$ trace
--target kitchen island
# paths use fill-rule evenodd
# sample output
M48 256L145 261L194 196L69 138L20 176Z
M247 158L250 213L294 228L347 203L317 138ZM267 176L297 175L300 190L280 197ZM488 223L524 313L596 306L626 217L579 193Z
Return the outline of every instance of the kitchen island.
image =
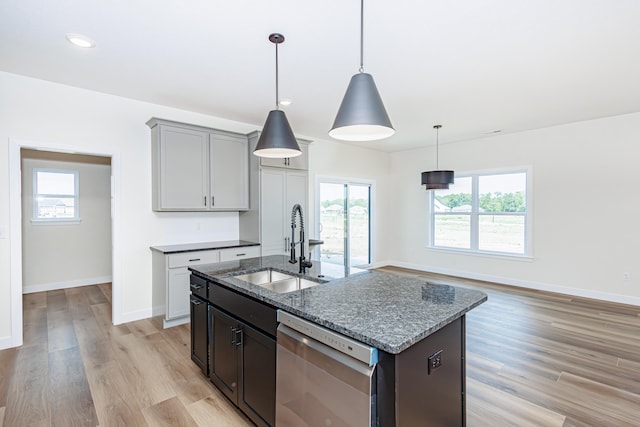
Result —
M267 269L299 275L299 264L289 264L286 256L269 256L222 263L192 266L192 291L195 295L194 282L201 295L219 313L218 320L230 313L235 320L254 325L257 332L274 342L264 341L264 354L270 354L275 345L275 310L279 309L350 338L378 349L376 398L374 403L376 424L387 426L409 426L429 422L433 425L465 425L464 388L464 314L486 300L486 294L475 290L436 284L386 273L364 270L345 271L342 267L314 261L314 265L303 276L310 281L326 283L292 292L279 294L265 287L249 283L238 276ZM207 361L210 366L202 370L222 389L215 379L216 375L214 337L215 325L210 315L206 330L209 337ZM267 403L267 416L255 418L248 414L257 425L273 425L273 416ZM240 298L244 302L225 303L231 298ZM204 333L202 327L192 327L192 335L196 329ZM267 364L276 363L274 353ZM260 383L271 382L266 376ZM234 401L246 413L246 408ZM234 331L242 328L231 325Z

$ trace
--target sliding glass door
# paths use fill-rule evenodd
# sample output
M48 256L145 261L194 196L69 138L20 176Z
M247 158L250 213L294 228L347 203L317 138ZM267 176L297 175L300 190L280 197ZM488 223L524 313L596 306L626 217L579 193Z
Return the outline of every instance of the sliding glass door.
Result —
M319 204L317 208L317 218L319 218L319 237L324 242L320 247L320 257L322 261L347 267L368 266L371 262L371 183L350 182L335 180L319 180L318 190L319 194Z

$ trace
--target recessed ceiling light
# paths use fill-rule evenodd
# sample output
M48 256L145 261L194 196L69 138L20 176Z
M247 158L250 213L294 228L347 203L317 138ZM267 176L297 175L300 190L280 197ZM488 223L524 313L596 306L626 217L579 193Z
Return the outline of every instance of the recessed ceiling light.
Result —
M288 106L292 104L292 99L288 98L283 98L279 100L279 105L284 106Z
M85 48L93 48L96 46L96 42L88 37L81 34L71 33L67 33L66 38L69 42L78 47Z

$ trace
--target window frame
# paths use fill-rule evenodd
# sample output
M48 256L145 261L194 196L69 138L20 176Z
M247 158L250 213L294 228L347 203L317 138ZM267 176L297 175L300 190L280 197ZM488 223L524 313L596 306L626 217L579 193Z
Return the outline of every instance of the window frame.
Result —
M79 224L81 221L79 207L79 171L75 170L50 168L33 168L33 208L31 222L35 224L58 224L62 223L67 224ZM74 196L56 194L40 193L38 191L38 172L57 173L69 175L73 175L74 179ZM67 199L74 199L74 217L53 218L37 217L38 207L38 197L43 197Z
M450 252L501 258L529 260L533 259L532 248L532 209L533 205L532 188L532 166L521 166L519 167L483 170L456 173L456 178L471 178L471 186L472 208L470 212L435 212L434 203L436 191L428 191L427 204L427 249L444 252ZM487 213L479 211L479 183L480 177L487 176L504 175L525 173L525 200L526 208L525 212L495 212ZM518 216L524 217L524 253L519 253L479 249L479 223L481 215ZM435 235L435 220L438 215L464 215L469 216L470 226L470 248L460 248L444 246L438 246L434 245Z

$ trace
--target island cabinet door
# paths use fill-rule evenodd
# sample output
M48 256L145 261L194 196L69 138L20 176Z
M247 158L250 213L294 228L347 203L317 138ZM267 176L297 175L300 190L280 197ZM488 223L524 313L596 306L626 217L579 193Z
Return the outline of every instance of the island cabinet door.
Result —
M240 348L239 371L240 393L238 397L238 406L257 426L275 426L276 360L276 341L272 338L247 325L243 325L242 342Z
M211 354L210 379L229 399L237 405L238 387L238 350L236 344L237 340L240 336L241 330L239 331L237 320L227 315L213 306L209 306L209 318Z
M191 334L191 358L200 368L205 375L208 375L208 315L208 305L206 302L194 295L191 295L190 302Z

